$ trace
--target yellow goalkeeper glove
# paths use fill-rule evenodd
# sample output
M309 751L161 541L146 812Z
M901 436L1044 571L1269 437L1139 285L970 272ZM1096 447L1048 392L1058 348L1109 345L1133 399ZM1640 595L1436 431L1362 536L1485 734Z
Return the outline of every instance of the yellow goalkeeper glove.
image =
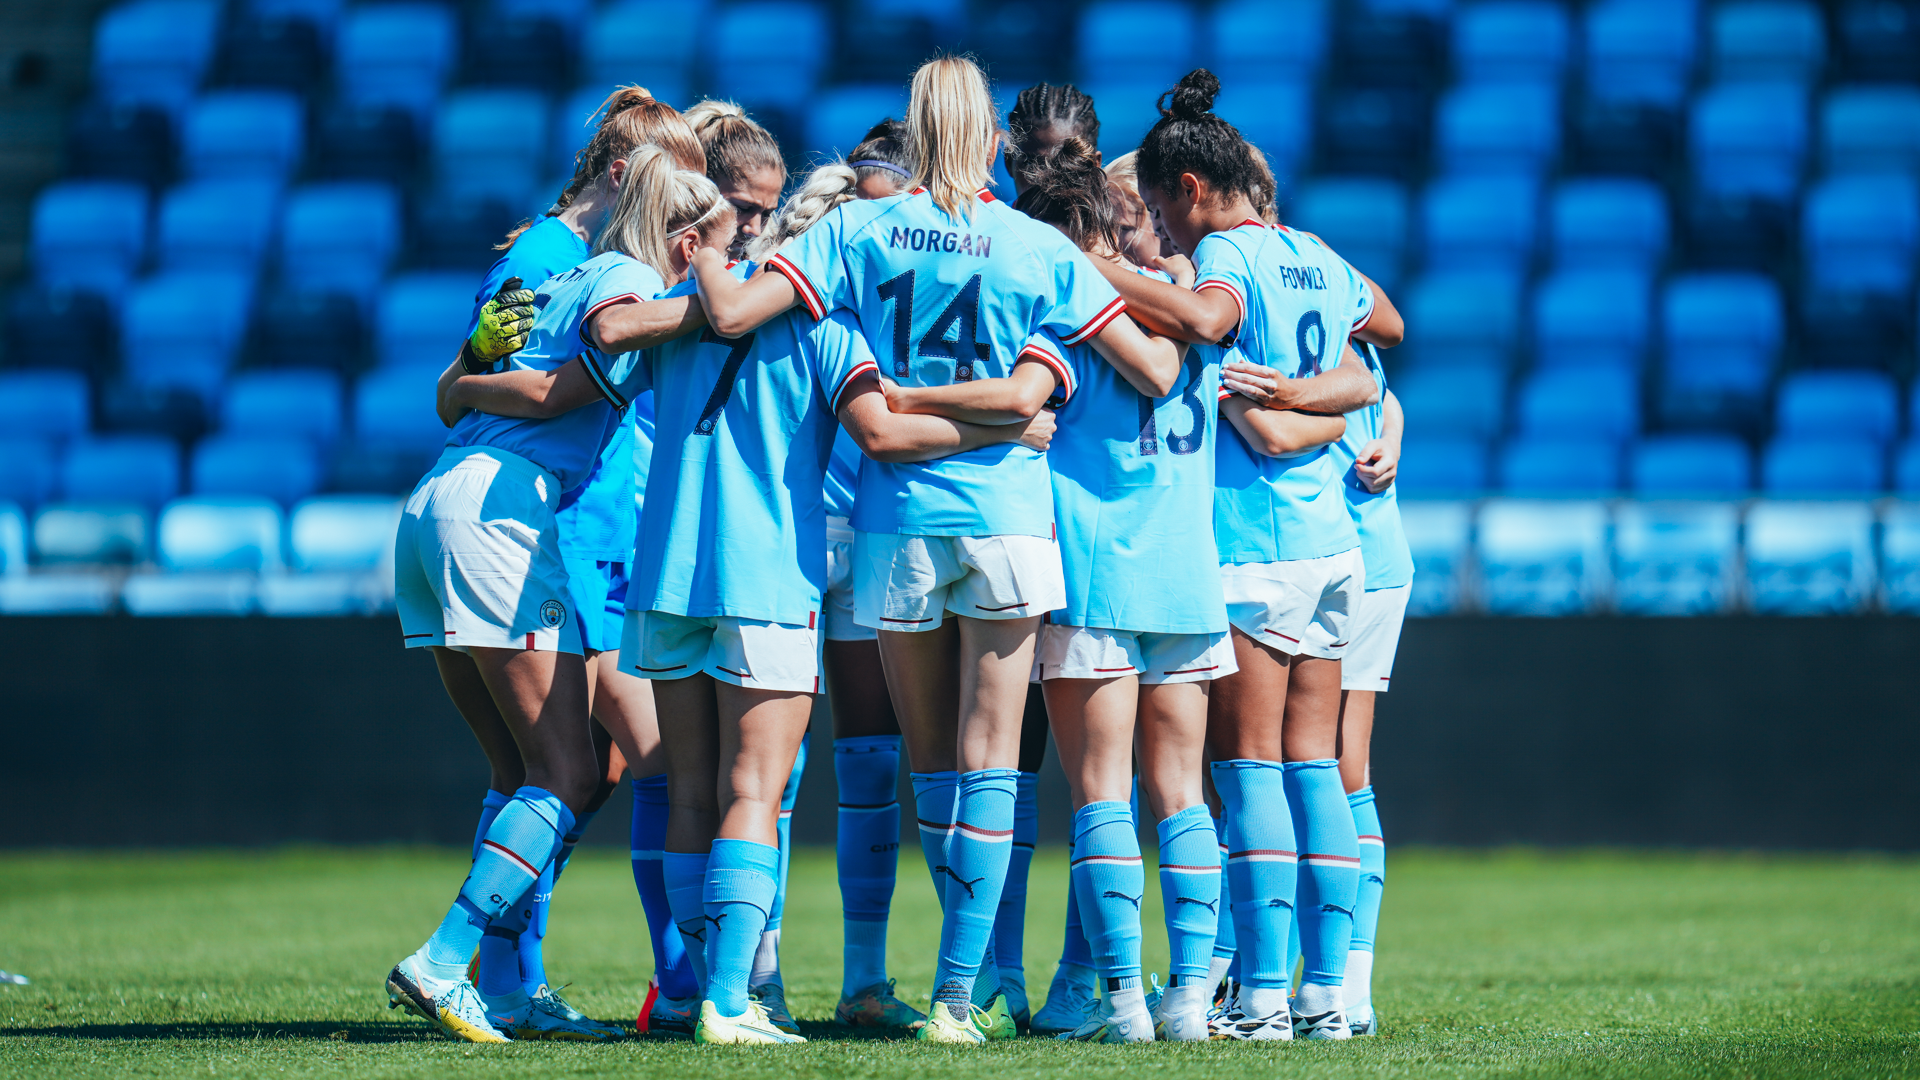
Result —
M534 293L522 287L522 278L510 277L503 282L502 287L480 310L477 324L463 347L461 355L463 367L470 374L486 374L498 360L524 347L535 318Z

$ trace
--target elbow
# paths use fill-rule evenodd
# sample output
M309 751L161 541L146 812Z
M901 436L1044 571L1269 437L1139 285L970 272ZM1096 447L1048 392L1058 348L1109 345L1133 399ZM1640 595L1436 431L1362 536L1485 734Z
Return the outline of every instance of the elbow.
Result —
M1180 368L1177 364L1163 373L1153 373L1148 378L1148 386L1144 389L1152 391L1149 396L1156 399L1164 397L1172 393L1177 385Z
M1392 348L1398 346L1404 339L1404 326L1394 326L1377 328L1370 326L1358 335L1361 339L1381 348Z
M717 336L727 339L736 339L743 336L755 328L737 313L724 310L716 310L710 308L707 312L709 326Z

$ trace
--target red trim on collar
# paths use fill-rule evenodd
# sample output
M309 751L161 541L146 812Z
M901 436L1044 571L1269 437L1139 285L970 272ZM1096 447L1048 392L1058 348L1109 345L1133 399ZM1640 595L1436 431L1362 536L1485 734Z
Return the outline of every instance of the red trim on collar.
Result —
M1251 225L1263 229L1268 227L1266 223L1257 219L1249 218L1236 225L1235 228Z
M997 201L995 196L988 188L983 187L976 192L976 197L985 202L992 202Z

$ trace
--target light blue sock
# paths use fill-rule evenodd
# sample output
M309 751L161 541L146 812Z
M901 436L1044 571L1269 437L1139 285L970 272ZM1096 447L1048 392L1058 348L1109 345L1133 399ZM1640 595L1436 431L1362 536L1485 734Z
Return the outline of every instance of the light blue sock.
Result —
M765 929L776 930L781 929L788 881L791 849L791 818L803 778L808 756L808 740L804 735L799 744L794 764L783 790L777 827L779 861L777 875L777 888Z
M1070 869L1062 951L1060 963L1091 969L1095 967L1093 952L1086 935L1079 904L1079 892L1075 878ZM1070 841L1069 850L1070 867L1077 854Z
M1384 887L1385 866L1383 834L1375 803L1373 788L1369 785L1347 796L1358 836L1358 847L1361 862L1357 900L1353 911L1354 921L1352 950L1373 953Z
M530 997L551 984L544 966L544 939L546 935L553 892L575 848L598 811L587 811L578 815L574 827L562 839L561 849L537 883L532 893L528 926L521 932L518 951L520 981Z
M703 908L710 935L707 1000L711 1000L722 1015L733 1017L746 1012L749 979L755 955L775 901L780 860L780 848L738 839L715 839L707 866Z
M476 983L482 993L495 997L507 995L519 984L518 935L527 922L519 910L525 905L515 904L490 924L477 946ZM473 842L473 856L477 861L483 840L499 814L512 800L510 795L489 789L483 801L483 808Z
M466 967L487 927L527 893L559 849L560 838L573 827L574 815L559 798L541 788L523 785L491 824L459 894L440 926L416 954L429 976L445 980L464 979Z
M936 868L945 865L948 837L951 832L958 791L958 773L953 771L910 774L914 793L919 845L942 911L945 911L947 875Z
M988 769L961 773L958 779L954 821L944 861L934 869L947 877L946 904L934 999L957 1009L971 1003L973 989L990 946L994 922L1010 856L1018 773L1017 769Z
M1037 774L1020 772L1016 784L1013 842L1005 884L997 911L993 939L996 964L1001 970L1024 971L1024 937L1030 868L1037 840Z
M1073 818L1074 856L1070 872L1075 885L1082 918L1098 969L1109 990L1138 986L1140 978L1140 906L1144 896L1144 876L1136 829L1129 804L1117 801L1088 803Z
M472 844L472 857L478 859L482 842L501 810L505 808L511 800L510 795L489 789L484 797L482 810Z
M1220 875L1219 891L1221 902L1218 907L1212 952L1215 957L1232 958L1236 956L1236 942L1235 927L1232 914L1232 905L1227 874L1228 856L1226 819L1224 815L1214 819L1214 829L1217 840L1217 856Z
M1212 775L1227 812L1228 874L1241 983L1252 989L1284 993L1289 980L1285 969L1288 931L1292 916L1297 860L1293 826L1286 804L1282 765L1278 762L1240 759L1213 762Z
M704 904L704 895L709 853L683 853L667 851L663 853L662 868L667 899L698 994L705 995L708 980L706 950L709 937Z
M1303 985L1341 986L1352 939L1360 872L1360 855L1354 818L1347 801L1335 758L1285 764L1285 793L1300 835L1297 911L1304 968Z
M899 736L871 736L835 740L834 765L839 798L836 841L836 865L843 902L843 997L886 982L886 943L891 901L896 882L901 820L897 792L901 740Z
M1159 850L1159 878L1170 951L1170 986L1203 981L1208 973L1218 918L1221 877L1213 823L1204 804L1186 807L1156 825Z
M655 978L664 997L681 1000L697 996L700 990L668 902L662 860L668 813L667 781L664 775L632 780L633 810L630 831L630 850L634 879L646 919L655 962Z

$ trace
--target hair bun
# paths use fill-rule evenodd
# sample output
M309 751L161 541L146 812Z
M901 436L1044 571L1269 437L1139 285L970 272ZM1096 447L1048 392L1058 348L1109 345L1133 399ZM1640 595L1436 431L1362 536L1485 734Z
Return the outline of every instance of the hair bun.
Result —
M1220 89L1219 80L1207 68L1196 68L1180 79L1172 91L1170 104L1165 112L1177 119L1189 121L1198 120L1211 114L1214 101Z

